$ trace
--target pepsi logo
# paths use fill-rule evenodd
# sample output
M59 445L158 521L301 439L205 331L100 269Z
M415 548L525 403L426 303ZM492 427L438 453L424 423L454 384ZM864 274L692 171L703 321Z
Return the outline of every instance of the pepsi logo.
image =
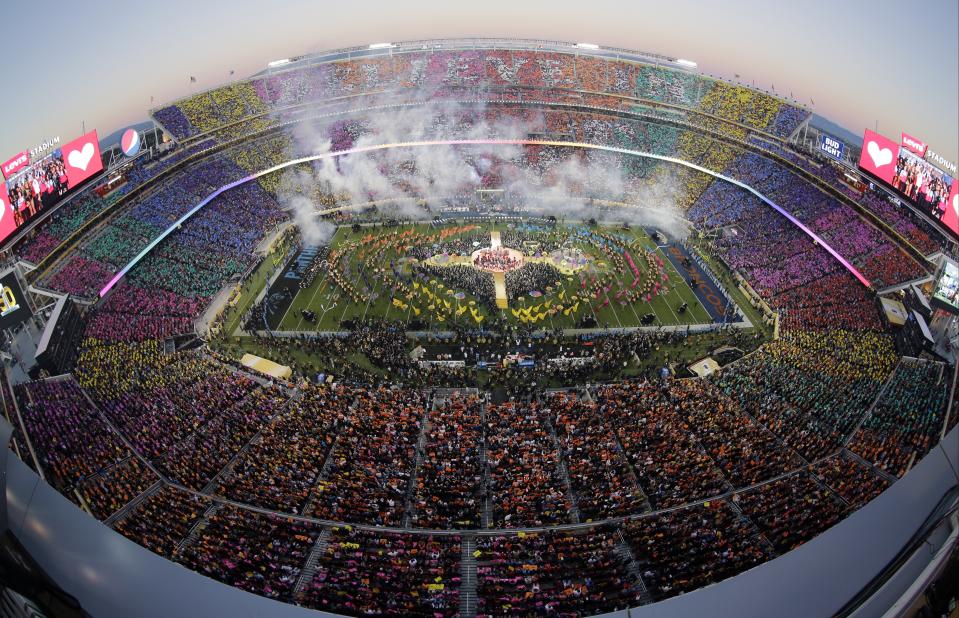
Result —
M141 140L138 132L131 128L124 132L121 138L121 149L126 156L131 157L137 154L140 148Z

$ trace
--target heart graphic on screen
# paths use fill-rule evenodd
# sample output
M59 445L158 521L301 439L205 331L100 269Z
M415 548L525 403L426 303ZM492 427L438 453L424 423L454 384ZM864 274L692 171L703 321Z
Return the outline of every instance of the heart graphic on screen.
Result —
M878 144L874 141L870 141L867 146L867 151L877 169L891 162L893 157L892 152L889 148L880 148Z
M957 193L957 194L953 196L953 208L955 213L959 216L959 193Z
M88 142L79 150L71 151L68 156L68 162L71 166L85 171L94 153L94 147L92 143Z

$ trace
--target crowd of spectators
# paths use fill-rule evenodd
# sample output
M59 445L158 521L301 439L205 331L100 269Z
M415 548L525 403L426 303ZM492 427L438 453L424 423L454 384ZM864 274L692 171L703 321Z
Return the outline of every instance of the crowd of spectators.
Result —
M654 600L662 599L732 576L811 538L882 491L889 482L845 452L836 454L807 469L800 455L808 442L789 438L751 405L753 395L738 397L743 382L723 394L729 376L748 375L750 360L769 352L764 368L799 366L845 398L877 386L891 367L889 343L883 336L863 332L793 333L726 369L714 385L707 381L631 382L591 387L588 393L556 392L537 400L496 403L468 394L435 395L430 407L425 391L304 383L291 400L279 387L264 387L196 353L166 354L157 342L87 342L77 375L103 413L90 406L73 380L48 380L16 388L42 466L59 475L58 488L72 488L98 519L121 513L113 527L137 542L209 576L259 594L322 609L352 613L399 611L409 614L454 614L459 607L460 539L419 533L373 532L341 526L326 532L318 525L223 505L173 487L150 488L159 480L136 455L146 456L170 482L279 512L399 528L523 528L630 516L621 529L604 525L583 530L475 536L478 614L594 613L635 605L641 598L638 576ZM119 438L90 440L108 418L138 450L134 455ZM302 570L322 534L326 536L314 575L301 582ZM930 384L942 376L939 364L916 363ZM917 376L904 374L890 384L889 398ZM885 416L883 400L874 415ZM807 394L816 390L806 378Z
M842 452L818 463L810 470L818 479L831 488L854 509L858 508L868 502L890 486L890 481L871 470L869 466L862 464L846 452Z
M195 525L200 522L203 516L212 503L209 499L166 486L146 497L131 511L113 525L114 529L135 542L161 556L171 557L187 537Z
M484 440L483 413L484 401L474 395L455 395L441 402L436 402L427 417L426 438L417 472L416 486L411 499L413 525L428 528L480 528L483 504L487 491L484 482L484 472L480 452Z
M714 181L704 190L689 210L689 218L707 228L725 228L729 230L716 243L716 248L731 267L742 272L761 295L772 296L806 286L843 268L835 259L789 222L771 212L768 206L747 191L720 181ZM750 152L731 161L724 172L758 190L805 224L860 270L876 289L917 278L925 272L922 266L897 247L876 228L862 218L850 207L820 192L810 184L767 158Z
M585 401L574 393L558 392L549 397L545 403L559 441L561 457L567 471L571 488L577 501L576 505L582 520L586 521L640 512L649 509L649 504L615 434L601 419L595 402Z
M288 410L264 428L259 437L232 467L214 490L216 494L241 502L296 514L302 513L315 493L323 491L321 472L328 458L338 430L346 424L351 412L355 391L345 386L308 385L301 388L301 396L293 401Z
M176 560L192 570L244 590L269 598L290 599L301 569L312 548L319 530L313 526L294 520L224 505L216 508L206 516L194 540L175 555Z
M143 287L163 289L182 296L211 298L227 279L240 275L255 262L253 250L260 239L285 216L276 201L257 184L248 184L224 193L192 217L174 234L144 258L129 279ZM145 197L136 201L94 233L83 239L77 249L46 277L40 284L82 297L93 298L108 281L165 229L215 190L242 175L242 170L230 161L214 157L182 172Z
M831 453L848 439L879 392L895 363L895 355L890 337L869 331L851 332L837 330L829 332L795 331L770 344L721 373L715 382L725 394L737 400L743 408L774 433L787 445L811 461Z
M411 534L361 531L345 527L334 527L325 553L321 556L316 574L306 586L298 602L316 609L356 616L373 615L399 615L435 618L457 615L459 609L460 569L461 550L459 537L434 537Z
M599 414L608 420L613 427L638 477L652 508L657 509L689 503L700 497L721 494L726 488L725 480L713 460L697 442L668 392L660 391L654 383L624 383L599 388L594 391Z
M45 471L48 482L67 496L72 493L73 488L83 480L102 473L133 456L133 452L125 445L121 437L101 418L72 378L23 383L15 387L14 394L18 399L21 416L41 467Z
M727 578L749 569L773 557L775 553L760 537L754 525L737 512L728 500L715 500L694 506L628 522L623 528L623 534L632 549L644 582L654 600L660 600L684 593Z
M638 604L640 594L635 580L630 574L622 554L615 552L616 538L613 530L592 529L587 533L544 532L519 536L492 536L477 538L477 615L485 618L495 616L580 616L623 609Z
M180 140L202 134L222 134L224 128L245 121L260 120L244 130L269 126L270 121L259 117L271 109L279 119L296 106L334 104L337 97L364 95L367 105L384 100L413 100L425 88L433 99L452 98L468 93L494 91L497 98L559 100L587 96L615 110L629 102L606 94L616 94L698 110L712 118L764 131L780 138L788 137L810 114L807 109L765 92L680 71L617 59L552 52L513 49L478 51L474 50L411 52L380 58L362 58L326 63L307 64L245 81L235 82L182 99L152 112L157 120Z
M949 389L948 373L943 363L903 358L893 374L875 406L850 444L850 449L881 469L895 476L902 476L908 468L938 443L944 427Z
M388 526L398 526L403 524L413 465L416 458L415 451L425 411L425 399L422 393L405 389L381 387L367 391L356 390L353 410L348 422L339 432L323 479L308 514L325 519Z
M799 473L793 476L774 481L759 488L736 496L738 505L746 515L752 519L764 536L777 552L784 553L804 543L835 524L849 513L849 506L831 489L819 483L806 473Z
M489 469L489 489L491 504L491 527L529 527L569 523L571 506L567 488L561 474L557 445L542 406L536 401L524 406L508 402L489 405L486 411L486 459Z
M287 400L286 395L277 387L250 388L244 398L232 405L224 406L209 420L197 428L193 434L178 443L153 462L170 480L199 491L204 489L207 485L271 418L282 410ZM207 404L205 399L197 398L197 405Z

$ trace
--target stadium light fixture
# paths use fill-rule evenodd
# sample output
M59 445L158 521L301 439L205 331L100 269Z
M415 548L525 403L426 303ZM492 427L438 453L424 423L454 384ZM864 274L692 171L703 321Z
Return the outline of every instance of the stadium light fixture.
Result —
M389 48L393 47L393 43L375 43L369 45L369 49L372 50Z
M575 44L575 48L576 47L584 49L595 50L599 49L599 46L595 44L589 43L579 43Z
M695 68L699 65L695 62L690 60L684 59L677 59L676 63L683 66L691 68Z
M272 61L267 64L268 68L274 68L290 63L291 61L288 57L283 59L277 60Z

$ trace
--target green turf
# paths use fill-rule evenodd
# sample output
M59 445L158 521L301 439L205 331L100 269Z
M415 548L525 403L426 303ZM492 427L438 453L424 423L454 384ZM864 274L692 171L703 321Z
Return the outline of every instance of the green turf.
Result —
M666 294L654 296L650 302L641 299L623 306L611 297L609 305L600 307L603 297L590 303L582 302L577 316L568 316L558 313L533 324L533 328L559 329L574 328L583 315L594 315L598 327L639 327L641 317L650 311L657 316L657 325L691 325L712 323L710 316L697 300L694 292L643 230L637 228L627 231L612 227L599 227L597 231L618 235L623 234L641 247L659 252L669 279ZM405 310L394 306L391 301L390 280L385 284L378 279L372 279L375 299L353 303L324 271L309 287L299 291L281 321L278 331L329 331L341 329L340 323L348 319L377 317L389 320L408 321L415 318L411 308L417 302L409 302ZM332 251L372 234L374 240L356 246L355 251L349 258L347 278L359 288L361 283L356 273L366 266L359 254L383 234L411 229L422 233L437 232L429 224L388 227L364 228L356 234L348 227L340 227L329 242ZM528 296L510 300L510 308L533 307L549 298L558 303L561 290L566 298L581 291L578 275L561 278L562 285L550 294L536 300ZM429 329L448 330L453 323L471 328L477 325L468 311L459 317L451 316L441 321L430 315L424 301L419 303L422 313L419 319L429 324ZM602 252L586 243L577 245L595 262L612 267ZM379 260L372 260L368 266L388 266L390 258L401 258L401 252L389 251ZM504 230L506 225L480 221L479 226L485 235L494 229ZM312 324L302 318L302 309L310 309L318 315L317 324ZM634 250L632 254L644 277L649 275L638 251ZM520 324L510 311L497 311L508 323ZM480 302L477 310L489 320L491 312ZM564 234L576 227L557 226L557 234ZM684 301L690 308L685 314L679 314L677 309ZM627 285L632 275L619 272Z

